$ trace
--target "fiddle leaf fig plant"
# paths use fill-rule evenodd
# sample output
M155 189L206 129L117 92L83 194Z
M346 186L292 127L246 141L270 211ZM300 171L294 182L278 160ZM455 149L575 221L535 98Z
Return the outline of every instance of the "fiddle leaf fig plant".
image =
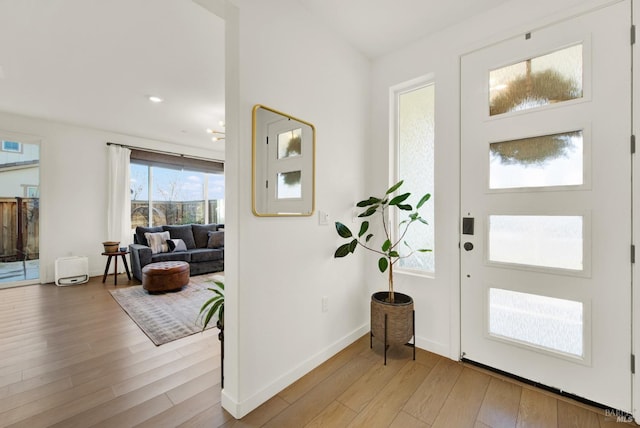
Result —
M388 271L389 296L388 301L394 303L393 267L399 260L410 257L416 252L429 252L433 250L423 248L413 249L405 239L409 232L410 227L415 223L423 225L428 225L427 221L421 217L418 211L430 198L432 194L428 193L421 197L415 208L406 202L412 193L407 192L391 197L403 185L403 179L387 190L383 197L370 197L357 203L356 206L365 209L357 217L362 218L368 218L378 214L382 224L383 234L383 241L378 249L373 243L374 233L370 232L370 220L362 220L358 232L355 236L347 226L340 222L334 222L338 236L350 240L337 248L334 254L334 258L341 258L354 253L358 246L377 254L380 256L377 262L379 271L383 273ZM389 212L391 207L410 212L397 226L397 230L392 228Z

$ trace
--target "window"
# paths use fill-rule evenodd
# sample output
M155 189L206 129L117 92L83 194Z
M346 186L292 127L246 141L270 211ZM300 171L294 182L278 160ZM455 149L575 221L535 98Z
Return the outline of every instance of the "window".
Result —
M224 176L222 163L132 150L130 167L131 215L132 228L139 226L154 226L171 224L208 223L224 223Z
M490 166L489 185L490 189L499 189L537 187L566 186L582 185L584 181L584 153L583 130L576 131L494 143L490 143Z
M583 228L584 218L580 216L538 215L490 215L488 222L488 261L492 262L509 263L530 266L565 269L577 271L584 270L584 245Z
M35 185L23 185L24 191L24 196L28 198L39 198L39 186Z
M512 112L526 110L560 102L581 98L583 94L583 45L579 44L541 56L532 58L504 67L490 71L489 82L489 108L491 116Z
M405 240L410 248L416 249L423 248L434 249L434 147L435 87L433 81L422 80L419 84L405 85L393 91L394 102L396 138L395 149L396 162L395 181L404 180L403 188L412 194L412 198L406 202L415 207L420 197L427 193L433 194L431 200L424 205L420 211L421 216L430 224L425 227L418 224L412 225L410 232ZM435 273L435 263L434 252L414 253L410 257L401 259L398 263L399 270L408 270L423 273ZM397 225L406 219L408 212L402 210L395 220Z
M0 139L2 143L0 153L0 221L2 225L0 233L0 288L5 288L9 284L14 285L38 282L40 270L39 251L39 239L40 224L39 219L40 145L38 141L22 142Z
M16 153L22 153L22 143L14 141L10 141L4 140L2 142L2 151Z
M585 308L582 302L495 288L489 288L489 334L494 337L518 342L539 348L580 358L584 358L584 320Z

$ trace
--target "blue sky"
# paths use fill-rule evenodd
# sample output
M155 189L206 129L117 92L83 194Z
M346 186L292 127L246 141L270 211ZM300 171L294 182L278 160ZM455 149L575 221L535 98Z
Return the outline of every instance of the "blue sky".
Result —
M209 176L208 193L208 200L217 200L224 199L224 192L225 182L223 174L207 174L198 172L177 170L153 167L153 180L152 199L158 201L171 200L180 201L204 200L203 192L205 176ZM136 200L148 200L148 183L147 166L131 163L131 187L136 194Z

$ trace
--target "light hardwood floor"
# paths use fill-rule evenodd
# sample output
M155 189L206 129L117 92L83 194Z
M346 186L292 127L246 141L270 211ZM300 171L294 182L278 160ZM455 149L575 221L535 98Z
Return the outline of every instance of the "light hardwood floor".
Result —
M370 351L368 337L361 338L241 420L235 420L220 407L220 350L216 329L156 347L130 319L107 292L114 287L111 275L103 285L99 276L84 285L60 287L51 284L0 290L0 426L23 427L179 427L404 427L495 427L545 427L608 428L625 426L604 412L418 349L416 362L411 360L409 348L400 348L390 353L387 367L383 365L380 345ZM118 287L134 285L121 274Z

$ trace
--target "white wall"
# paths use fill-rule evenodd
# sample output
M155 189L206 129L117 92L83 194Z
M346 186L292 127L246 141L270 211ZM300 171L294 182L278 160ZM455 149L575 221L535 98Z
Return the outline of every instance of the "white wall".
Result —
M239 0L226 16L228 54L227 94L238 91L237 99L227 99L227 192L227 223L231 248L225 248L226 303L225 314L225 386L222 405L236 417L241 417L341 349L368 331L368 303L361 258L334 261L333 254L339 239L332 224L335 220L348 221L353 203L362 195L364 162L369 140L369 108L370 62L316 23L297 2L289 0ZM262 104L313 123L317 129L316 176L316 209L330 212L331 225L320 226L317 216L269 218L252 216L251 207L251 111L254 104ZM321 311L322 296L328 296L329 312Z
M107 141L139 147L152 148L214 159L224 159L223 153L171 143L144 139L118 134L0 112L0 135L9 136L18 140L41 141L40 182L40 247L41 283L54 282L54 259L73 255L88 256L90 276L103 275L106 258L100 255L103 251L102 242L106 240L107 219L106 215L107 199Z
M432 191L435 202L436 241L435 246L436 274L433 279L397 274L395 284L396 290L410 294L414 298L416 313L416 339L419 347L456 359L460 354L459 311L459 187L460 92L459 83L460 77L459 62L462 55L487 45L531 30L612 1L552 0L535 1L514 0L467 21L442 31L374 61L372 71L372 138L369 152L372 167L366 171L368 191L378 193L388 185L389 88L393 86L429 73L435 73L436 99L435 187ZM385 278L375 271L375 260L369 260L368 283L372 291L386 288ZM383 174L372 173L381 170Z

